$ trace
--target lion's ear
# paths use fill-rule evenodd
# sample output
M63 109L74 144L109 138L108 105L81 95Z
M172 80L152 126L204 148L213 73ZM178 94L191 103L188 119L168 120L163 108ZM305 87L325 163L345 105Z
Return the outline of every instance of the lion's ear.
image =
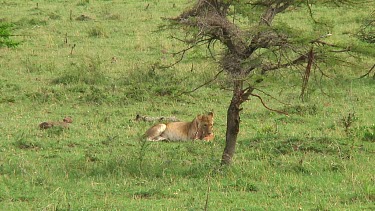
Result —
M196 119L200 121L202 120L202 115L197 115Z
M209 111L208 116L211 116L213 118L214 117L214 113L212 112L210 112Z

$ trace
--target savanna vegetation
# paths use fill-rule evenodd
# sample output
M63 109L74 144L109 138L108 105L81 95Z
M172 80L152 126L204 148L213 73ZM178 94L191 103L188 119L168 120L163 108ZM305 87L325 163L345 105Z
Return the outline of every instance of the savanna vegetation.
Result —
M248 82L262 81L253 93L262 97L263 104L257 97L242 103L241 122L235 154L231 166L220 166L221 158L225 144L227 108L232 96L231 82L225 73L217 75L220 64L212 62L212 53L220 54L221 45L217 43L213 52L200 45L183 53L184 59L180 61L181 51L187 47L182 42L186 31L168 29L166 18L177 17L196 1L119 1L115 0L37 1L1 1L0 14L0 151L0 210L266 210L375 210L375 171L374 167L375 111L374 48L373 3L337 6L328 4L312 7L315 19L325 24L322 33L332 34L323 41L351 50L333 58L335 62L321 66L312 73L301 101L301 73L297 70L290 74L289 69L268 73L267 77L255 74ZM208 111L215 112L215 140L211 142L144 142L142 135L153 123L134 121L137 114L153 116L173 116L190 122L196 115ZM297 25L301 33L307 34L312 31L311 18L305 6L290 8L274 20L282 26ZM68 115L74 120L67 128L57 126L41 131L39 124L46 121L60 121ZM263 103L271 108L288 114L274 112L264 107ZM230 17L245 24L241 17Z

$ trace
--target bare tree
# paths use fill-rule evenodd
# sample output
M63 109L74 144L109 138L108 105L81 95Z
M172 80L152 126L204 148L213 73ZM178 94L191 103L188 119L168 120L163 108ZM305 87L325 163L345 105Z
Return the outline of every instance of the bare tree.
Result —
M172 25L183 28L186 32L185 39L179 39L189 46L180 52L182 61L185 52L197 46L206 45L211 53L215 42L221 42L225 50L218 60L221 68L218 72L226 71L232 82L232 98L227 111L226 145L222 157L222 164L230 164L235 151L237 138L240 126L240 120L241 104L251 97L257 97L263 102L261 97L253 92L258 81L250 83L247 78L256 72L263 74L292 66L302 67L302 81L301 98L305 93L312 68L319 68L318 63L328 61L327 55L339 52L348 52L350 48L340 48L323 40L331 34L328 33L313 39L298 39L299 34L289 32L273 25L275 17L291 7L304 6L314 22L309 0L198 0L195 4L177 17L170 19ZM237 16L243 19L248 19L248 27L236 23ZM353 3L349 0L335 0L334 4ZM251 14L261 14L255 18Z

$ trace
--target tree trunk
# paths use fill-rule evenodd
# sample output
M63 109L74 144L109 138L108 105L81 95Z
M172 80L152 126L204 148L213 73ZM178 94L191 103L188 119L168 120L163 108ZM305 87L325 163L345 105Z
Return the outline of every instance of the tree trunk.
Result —
M226 144L222 157L221 164L224 165L230 164L235 151L237 136L239 132L240 118L240 113L241 109L240 106L243 101L242 98L242 81L235 81L234 83L234 87L233 96L231 102L227 111L227 121L226 140Z

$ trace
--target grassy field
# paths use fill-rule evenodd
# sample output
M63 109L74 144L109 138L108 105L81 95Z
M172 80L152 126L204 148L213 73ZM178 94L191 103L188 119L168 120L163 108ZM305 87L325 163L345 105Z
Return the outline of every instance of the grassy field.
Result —
M245 103L241 118L241 126L236 153L232 167L219 166L225 140L226 112L232 92L221 88L227 86L226 76L220 76L217 81L192 93L179 95L204 83L217 73L217 66L208 59L209 55L204 48L191 52L184 61L168 69L157 68L179 60L171 54L182 49L181 43L169 37L180 33L175 31L160 31L159 25L165 24L162 18L177 16L191 1L78 0L74 1L1 1L0 22L14 23L14 40L21 42L17 48L0 48L0 210L201 210L206 207L210 210L375 210L375 145L375 80L371 77L357 79L374 65L374 46L357 40L354 35L370 12L364 8L316 8L318 19L330 19L332 36L328 41L339 44L349 41L369 56L347 60L358 64L356 68L342 67L325 67L324 71L335 77L322 80L319 73L313 75L305 102L300 102L300 76L275 74L265 79L260 88L279 100L263 94L267 106L288 112L289 117L266 110L257 99ZM171 143L142 141L141 136L152 123L134 121L136 114L155 116L174 116L187 121L206 111L215 111L215 140L211 143L199 142ZM57 128L39 130L38 123L50 120L61 120L70 115L74 121L68 130ZM290 15L284 14L280 20L299 25L303 31L309 28L301 22L307 11L295 8Z

